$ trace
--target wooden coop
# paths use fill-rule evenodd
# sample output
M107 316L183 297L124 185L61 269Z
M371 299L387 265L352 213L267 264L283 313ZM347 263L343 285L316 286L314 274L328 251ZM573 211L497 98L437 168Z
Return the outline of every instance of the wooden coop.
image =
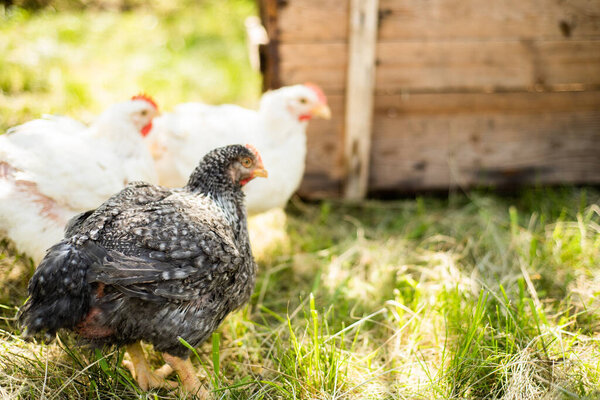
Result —
M368 192L402 192L488 185L499 186L521 184L600 183L600 0L260 0L261 18L270 42L261 46L261 65L266 89L310 81L320 85L328 96L333 115L330 121L314 120L309 124L306 173L299 194L312 198L335 197L360 198Z

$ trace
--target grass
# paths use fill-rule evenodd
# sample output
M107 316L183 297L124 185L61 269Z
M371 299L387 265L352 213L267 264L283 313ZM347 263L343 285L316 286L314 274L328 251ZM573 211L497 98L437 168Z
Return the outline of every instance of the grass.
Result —
M212 339L194 351L192 358L216 399L595 399L600 397L600 206L600 191L593 188L531 188L507 197L482 190L465 194L354 204L331 201L307 204L295 199L283 215L271 217L283 230L267 227L266 221L253 221L256 242L268 235L271 246L260 250L258 283L250 305L228 317ZM222 2L215 0L189 4L183 9L160 3L123 12L69 9L57 12L48 7L37 12L2 8L0 30L0 131L49 111L88 119L108 105L142 89L153 94L167 108L181 101L200 99L254 104L260 79L247 65L242 25L244 16L257 12L250 0ZM0 399L176 399L177 392L141 392L121 364L123 349L90 349L79 346L76 337L63 332L54 343L23 342L13 316L26 297L26 285L34 266L5 240L0 245ZM154 367L162 364L157 354L150 353Z
M529 189L512 198L487 194L453 195L446 199L431 198L352 205L334 202L307 205L297 201L288 208L286 230L290 242L262 254L257 288L249 307L228 317L213 340L199 347L194 358L218 399L290 399L503 398L507 399L568 398L597 398L600 394L600 354L598 316L600 241L600 193L593 189ZM121 354L109 348L101 353L77 347L74 337L62 334L60 342L49 346L21 342L11 317L25 294L24 284L18 283L16 294L6 304L2 335L5 342L0 353L0 386L17 398L40 398L44 389L48 397L60 390L61 398L135 398L146 395L139 392L126 371L118 365ZM161 391L158 398L177 397Z
M57 11L50 7L34 12L19 8L6 8L0 4L0 133L10 127L46 113L61 113L89 121L110 104L127 99L141 91L152 93L162 108L168 109L180 102L198 100L213 102L234 102L250 105L255 101L260 89L260 76L249 67L244 30L244 18L256 12L254 3L249 0L235 0L186 2L153 1L151 6L139 7L129 12L68 10Z

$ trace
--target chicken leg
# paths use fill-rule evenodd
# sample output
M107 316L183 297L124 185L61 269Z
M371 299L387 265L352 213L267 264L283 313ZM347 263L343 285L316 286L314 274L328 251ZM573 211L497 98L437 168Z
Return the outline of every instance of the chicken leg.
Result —
M127 351L131 359L131 363L123 363L132 373L132 375L142 390L147 390L153 388L167 388L172 389L178 386L176 382L169 381L164 378L172 372L172 369L166 365L155 371L152 371L141 346L139 341L127 346Z
M208 398L208 391L203 388L196 374L196 371L189 358L183 359L171 355L167 353L163 353L164 360L176 371L180 378L184 388L188 392L197 396L201 399L205 399Z

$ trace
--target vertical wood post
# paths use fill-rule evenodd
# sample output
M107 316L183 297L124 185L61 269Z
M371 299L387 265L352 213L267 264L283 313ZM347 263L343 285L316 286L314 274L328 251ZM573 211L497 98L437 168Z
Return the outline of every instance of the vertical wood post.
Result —
M346 183L344 191L345 198L355 200L364 198L368 188L369 166L373 109L373 101L375 73L375 52L377 36L378 8L378 0L350 0L349 41L349 52L346 94L345 138L345 151Z
M263 0L258 2L262 23L266 30L268 38L268 43L259 46L260 67L263 78L263 91L280 88L281 84L279 74L279 43L278 16L278 4L277 0Z

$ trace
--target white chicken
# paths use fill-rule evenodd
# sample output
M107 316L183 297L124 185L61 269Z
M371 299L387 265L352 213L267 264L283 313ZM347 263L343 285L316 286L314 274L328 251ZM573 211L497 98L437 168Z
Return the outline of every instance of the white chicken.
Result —
M265 93L262 97L258 111L250 110L234 105L213 106L201 103L186 103L178 105L173 113L166 113L156 119L147 141L155 160L160 183L165 186L180 187L184 185L188 177L202 156L214 148L232 144L252 143L257 148L270 172L269 179L262 182L254 181L245 186L247 211L251 216L275 208L283 208L300 184L304 172L306 151L306 129L308 121L313 117L330 118L331 114L325 95L319 87L313 84L304 84L285 87Z
M11 129L7 134L0 136L0 231L13 241L20 252L27 253L37 263L42 259L47 248L62 238L64 228L69 219L78 213L97 207L113 194L121 190L128 182L141 180L152 183L158 182L153 160L144 142L143 136L151 130L153 118L159 113L155 102L145 95L139 95L126 102L113 105L105 111L88 127L70 118L51 116L31 121Z

